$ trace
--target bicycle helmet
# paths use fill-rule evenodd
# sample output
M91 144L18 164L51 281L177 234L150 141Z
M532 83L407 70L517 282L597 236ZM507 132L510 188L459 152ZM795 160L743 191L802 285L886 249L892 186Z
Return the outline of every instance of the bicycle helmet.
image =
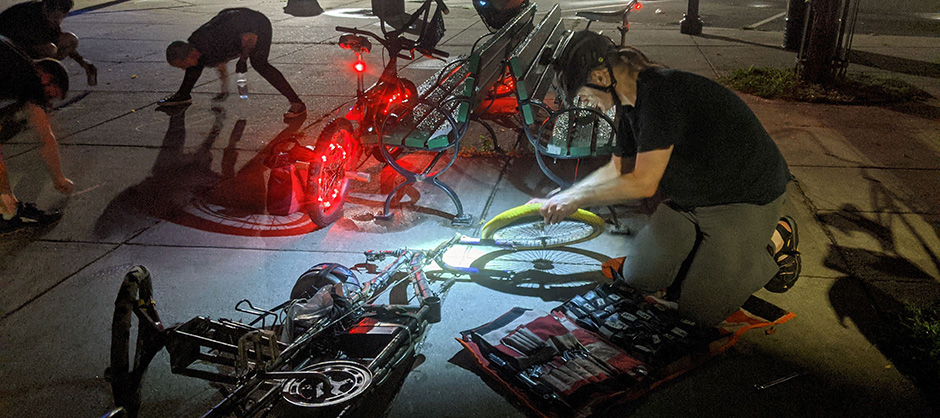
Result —
M322 263L314 266L309 269L298 278L290 294L290 299L309 299L321 288L328 285L343 284L344 296L362 289L362 285L353 271L348 268L337 263Z
M611 39L606 36L586 30L576 32L572 32L564 36L551 60L552 65L556 75L556 80L564 95L563 101L570 105L579 89L587 84L589 74L594 70L602 66L607 66L613 76L610 58L618 53L618 49ZM607 87L594 87L609 92L614 97L615 103L619 103L619 98L613 91L617 81L612 78L612 84Z
M496 32L510 21L524 9L529 6L529 0L473 0L472 2L476 11L480 16L484 23L491 32Z

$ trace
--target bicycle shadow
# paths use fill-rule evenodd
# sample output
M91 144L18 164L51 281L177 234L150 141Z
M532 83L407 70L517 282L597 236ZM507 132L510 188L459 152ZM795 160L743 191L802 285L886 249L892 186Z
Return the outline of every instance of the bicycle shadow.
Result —
M845 233L860 233L875 238L880 249L861 248L831 244L823 265L845 274L836 280L828 292L829 301L844 327L849 319L867 339L925 394L924 396L934 409L940 410L940 399L932 395L940 391L940 371L930 365L929 359L919 358L907 345L910 341L905 332L906 323L902 316L910 304L925 306L940 301L940 283L922 268L899 253L894 231L887 218L877 213L872 217L847 204L838 212L817 216L822 225ZM925 238L904 218L900 216L903 228L908 228L918 242L926 248ZM940 267L940 259L928 251L931 263ZM890 192L876 184L873 192L880 194Z
M537 297L545 301L565 301L610 281L601 273L601 264L611 257L592 251L571 247L558 247L545 249L501 249L487 253L470 263L470 267L478 269L481 273L469 274L471 281L487 288L503 293L528 297Z

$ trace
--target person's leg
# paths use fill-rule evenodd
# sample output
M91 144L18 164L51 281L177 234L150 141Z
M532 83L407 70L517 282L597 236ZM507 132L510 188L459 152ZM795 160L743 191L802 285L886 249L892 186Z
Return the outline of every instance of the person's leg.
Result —
M93 86L97 84L97 68L83 57L77 50L79 40L75 34L68 32L62 32L56 45L57 49L53 58L61 61L67 57L71 58L85 70L87 78L88 85Z
M783 205L784 196L766 205L738 204L699 208L692 212L700 228L701 238L682 283L678 304L681 312L687 317L705 326L712 326L725 319L739 308L753 293L761 288L776 274L778 267L767 247L778 220L779 213Z
M17 200L13 194L10 185L7 169L3 158L2 145L0 145L0 215L2 215L3 220L9 220L16 214Z
M46 212L38 209L35 204L20 202L14 195L10 186L7 169L2 154L2 145L0 145L0 234L5 234L26 228L35 227L41 227L53 224L61 218L61 212L55 210Z
M270 21L266 20L257 23L257 45L249 52L249 59L252 66L259 74L288 99L294 109L294 104L304 105L302 101L287 81L281 72L268 62L268 58L272 39L272 31Z
M697 237L697 228L687 214L676 210L663 203L659 205L651 216L647 225L638 231L625 257L621 272L626 284L643 291L652 292L663 290L672 284L695 245Z

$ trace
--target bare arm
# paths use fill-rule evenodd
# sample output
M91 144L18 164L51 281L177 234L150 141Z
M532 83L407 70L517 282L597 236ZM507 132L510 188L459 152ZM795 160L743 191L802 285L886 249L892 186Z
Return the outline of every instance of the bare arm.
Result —
M176 94L187 96L191 94L192 90L200 77L202 73L204 67L201 65L195 65L186 69L183 81L181 85Z
M580 182L548 199L535 200L543 204L541 212L547 224L556 223L583 207L602 206L651 197L656 193L672 152L672 146L666 149L643 152L637 154L634 170L625 174L621 174L622 158L612 157L611 162L597 170Z
M55 186L60 193L69 194L73 191L74 186L73 182L64 176L62 172L60 158L57 141L51 128L47 114L44 109L34 103L28 103L28 108L30 125L39 135L42 145L39 152L46 164Z
M5 195L12 195L12 190L9 181L8 175L5 163L3 157L2 153L0 153L0 196ZM0 202L0 204L4 204L7 202Z

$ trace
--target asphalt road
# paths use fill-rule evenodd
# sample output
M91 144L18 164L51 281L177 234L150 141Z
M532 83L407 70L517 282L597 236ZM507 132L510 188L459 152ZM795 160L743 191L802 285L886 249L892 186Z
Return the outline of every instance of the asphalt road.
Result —
M913 0L902 2L894 0L885 1L863 0L858 6L856 33L890 35L923 36L940 36L940 11L935 0ZM699 3L699 13L705 26L727 28L752 28L756 30L780 31L784 29L789 0L707 0ZM677 27L684 14L688 12L688 0L641 0L641 8L631 16L631 22ZM564 11L571 12L582 10L612 10L624 2L607 0L595 1L567 0L560 2ZM851 1L850 10L854 7L855 2Z
M856 33L888 35L929 36L940 37L940 9L935 0L862 0L858 5ZM783 31L789 0L700 0L699 12L705 26L727 28L752 28L756 30ZM688 9L688 0L641 0L642 8L632 15L631 22L678 27L679 22ZM566 14L581 10L611 10L623 4L624 0L563 0L559 2ZM75 0L74 12L108 6L114 3L134 0ZM22 0L0 0L0 9L4 9ZM854 7L855 1L849 0L850 7Z

